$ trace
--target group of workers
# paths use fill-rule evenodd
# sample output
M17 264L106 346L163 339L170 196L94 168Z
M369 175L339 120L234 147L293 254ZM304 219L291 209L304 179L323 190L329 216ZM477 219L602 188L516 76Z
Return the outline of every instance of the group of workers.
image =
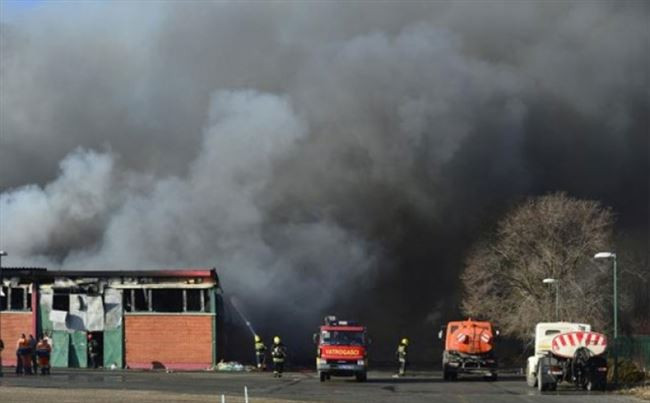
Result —
M38 341L30 334L28 338L25 334L22 333L16 344L16 375L30 375L38 373L39 368L42 375L50 374L50 364L51 344L46 337L41 337ZM5 346L0 340L0 345Z
M273 344L271 348L271 354L273 365L273 373L274 377L281 377L284 369L284 364L286 357L286 348L279 337L276 335L273 339ZM257 368L261 370L266 370L266 354L267 348L259 336L255 334L254 338L255 342L255 351Z
M284 369L284 364L286 357L286 349L279 336L275 336L273 339L273 344L271 350L271 355L273 363L273 371L274 377L281 377ZM403 338L398 345L396 353L399 365L398 372L395 376L401 377L405 375L407 363L409 339ZM267 348L259 335L254 335L255 347L255 352L257 368L260 370L266 370L266 354Z
M50 357L52 349L52 345L49 337L43 336L37 341L31 333L28 337L22 333L16 344L16 368L15 373L18 375L32 375L37 374L40 368L41 375L50 375ZM98 368L99 364L99 343L88 333L88 354L90 361L91 368ZM0 338L0 354L4 348L4 343Z

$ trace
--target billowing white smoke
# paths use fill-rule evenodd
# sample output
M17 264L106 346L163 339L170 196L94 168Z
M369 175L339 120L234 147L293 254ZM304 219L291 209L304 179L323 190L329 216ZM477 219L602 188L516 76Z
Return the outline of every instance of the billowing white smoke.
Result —
M29 185L0 194L0 211L2 222L4 247L11 251L12 261L19 265L32 266L39 264L52 264L50 253L56 253L58 247L65 251L72 245L85 245L89 240L84 237L102 229L111 205L114 163L113 157L109 154L100 154L91 150L77 149L65 158L60 164L61 174L57 179L42 188L36 185Z
M186 177L144 178L128 172L121 172L113 155L78 149L61 162L61 175L46 187L28 186L3 193L0 200L5 235L4 246L12 252L12 264L31 266L38 262L51 268L80 269L150 269L194 266L209 267L216 265L227 289L262 301L271 287L282 287L300 280L300 286L286 290L284 301L288 304L302 299L298 312L327 304L336 283L344 284L367 269L370 262L362 242L326 218L300 223L288 223L266 230L266 216L258 205L269 185L275 161L287 155L306 134L305 124L295 114L287 99L251 91L228 92L215 93L199 154L191 163ZM55 261L50 258L60 243L68 252Z

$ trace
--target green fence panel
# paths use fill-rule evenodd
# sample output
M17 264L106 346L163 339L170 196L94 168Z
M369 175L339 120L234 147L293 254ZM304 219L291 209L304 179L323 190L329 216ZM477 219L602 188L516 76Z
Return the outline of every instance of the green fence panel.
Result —
M86 332L80 331L75 331L70 334L69 367L74 368L87 368L87 337Z
M619 359L628 359L634 361L642 367L647 368L650 364L650 336L634 336L630 337L619 337L613 345L609 352L610 356L613 357L617 355Z
M103 333L103 364L104 368L110 368L113 364L118 368L123 368L123 334L122 327L118 328L113 330L105 330Z
M51 357L51 363L52 367L60 368L64 368L68 367L68 356L70 340L69 339L69 334L65 331L53 331L52 338L52 344L53 342Z

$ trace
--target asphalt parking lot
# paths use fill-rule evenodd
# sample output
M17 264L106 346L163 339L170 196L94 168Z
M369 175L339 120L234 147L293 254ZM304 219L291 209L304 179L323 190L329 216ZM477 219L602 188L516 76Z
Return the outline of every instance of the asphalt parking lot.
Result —
M527 387L523 377L516 375L502 375L497 382L484 381L480 378L466 378L453 382L444 382L437 371L419 372L395 380L390 372L370 371L367 382L361 383L345 378L334 378L330 381L321 383L313 371L290 372L280 379L274 379L270 373L247 372L239 373L139 371L71 370L55 370L51 376L16 376L7 367L4 378L0 378L0 401L4 403L51 400L58 402L112 402L127 401L152 402L167 401L220 402L223 394L226 402L243 402L245 386L251 402L265 403L294 401L351 402L476 402L484 403L521 402L640 402L634 398L611 393L577 391L570 387L560 387L558 391L541 394L535 389Z

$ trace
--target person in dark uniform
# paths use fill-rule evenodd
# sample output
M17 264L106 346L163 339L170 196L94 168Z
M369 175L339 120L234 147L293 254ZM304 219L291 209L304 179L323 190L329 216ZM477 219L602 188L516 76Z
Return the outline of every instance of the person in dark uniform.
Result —
M38 370L36 353L36 349L37 341L31 333L29 336L28 342L30 351L31 359L31 365L33 369L33 374L37 374Z
M90 360L90 365L93 369L97 369L99 366L99 344L96 339L92 337L92 334L88 333L88 356Z
M280 337L274 336L273 343L271 351L274 367L274 377L281 377L284 369L284 365L286 357L286 350L285 346L281 342Z

